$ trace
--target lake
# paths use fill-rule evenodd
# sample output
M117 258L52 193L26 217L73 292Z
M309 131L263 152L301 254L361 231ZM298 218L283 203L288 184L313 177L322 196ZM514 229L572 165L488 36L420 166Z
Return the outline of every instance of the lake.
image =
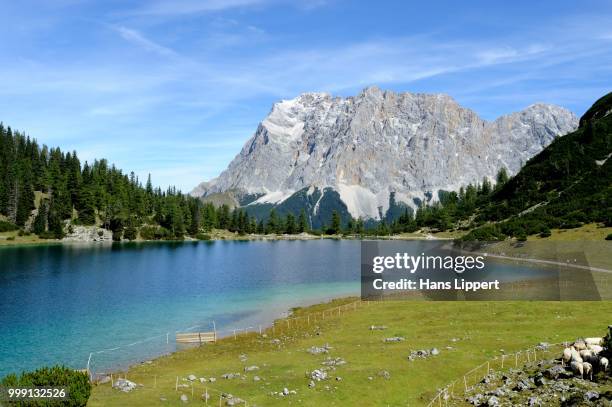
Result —
M212 330L212 320L225 336L228 330L268 323L294 306L318 302L335 297L359 294L359 241L318 240L314 241L235 241L168 243L135 243L107 245L58 245L0 248L0 375L60 362L76 368L85 368L90 353L121 347L117 349L93 354L91 364L94 371L106 370L174 350L173 339L176 331ZM170 345L165 343L169 332Z
M161 243L128 243L108 245L60 245L9 247L0 248L0 376L49 364L62 363L75 368L85 368L91 353L91 369L97 373L120 367L175 350L174 336L177 331L209 331L214 321L221 335L227 335L237 328L256 328L286 314L291 307L360 293L360 241L323 239L308 241L236 241ZM498 273L534 272L518 266L503 265Z

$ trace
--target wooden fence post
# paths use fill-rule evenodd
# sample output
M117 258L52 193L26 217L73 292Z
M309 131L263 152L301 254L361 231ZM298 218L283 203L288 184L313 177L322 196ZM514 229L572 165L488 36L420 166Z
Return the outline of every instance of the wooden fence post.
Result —
M176 378L175 389L175 391L178 391L178 375Z
M519 366L518 365L518 353L519 352L515 353L515 367Z

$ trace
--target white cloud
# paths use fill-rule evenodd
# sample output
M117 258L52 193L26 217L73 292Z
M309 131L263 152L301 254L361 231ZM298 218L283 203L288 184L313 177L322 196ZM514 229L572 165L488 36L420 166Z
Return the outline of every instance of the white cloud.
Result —
M139 31L122 26L117 26L112 28L118 32L121 37L126 40L148 51L164 56L177 56L176 52L169 48L163 46L147 38L139 32Z
M149 2L146 7L135 11L135 14L150 15L159 15L163 16L213 12L236 8L253 6L265 3L268 0L159 0Z

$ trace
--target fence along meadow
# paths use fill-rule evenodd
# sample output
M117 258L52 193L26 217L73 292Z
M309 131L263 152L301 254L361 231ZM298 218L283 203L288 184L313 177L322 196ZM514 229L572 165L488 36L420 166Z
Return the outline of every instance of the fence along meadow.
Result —
M551 353L558 355L562 352L563 348L567 347L570 342L562 342L553 344L540 345L513 353L500 355L486 361L466 372L462 377L457 379L440 389L428 405L428 407L443 406L447 406L450 399L467 393L471 387L481 382L484 377L497 370L499 371L512 367L516 368L525 364L542 360L549 358Z
M180 330L168 332L150 337L128 344L91 352L86 363L86 369L93 382L114 372L126 370L129 366L141 363L146 363L149 359L170 354L178 350L176 339L177 334L188 333L194 333L199 329L213 329L217 339L237 339L242 336L250 334L256 334L261 335L265 333L275 336L294 331L300 328L308 327L317 322L333 317L339 317L348 312L371 302L359 300L299 316L292 316L273 321L269 326L259 324L243 327L234 327L218 330L213 320L209 326L197 325ZM135 347L139 347L139 352L134 351Z
M177 347L175 338L177 334L194 331L205 326L192 326L184 330L169 332L140 340L123 346L119 346L90 353L87 363L87 370L92 381L100 384L110 382L111 386L118 380L123 379L137 383L137 391L154 391L161 399L186 397L192 400L199 399L207 404L219 406L230 403L249 405L248 401L216 389L208 381L190 380L177 376L136 373L127 371L130 365L149 362L134 358L131 362L129 357L125 357L123 363L117 363L117 352L133 352L134 346L144 346L153 343L153 349L160 346L166 349L166 354L176 351ZM256 335L270 334L274 337L291 333L300 328L308 327L318 322L333 317L337 318L364 305L369 305L368 301L357 300L334 307L300 316L289 317L273 321L271 325L266 327L262 325L230 328L221 330L215 330L215 336L227 340L237 340L241 337L249 334ZM103 359L105 355L111 355L105 366ZM157 353L153 357L161 355ZM213 322L211 326L216 327Z

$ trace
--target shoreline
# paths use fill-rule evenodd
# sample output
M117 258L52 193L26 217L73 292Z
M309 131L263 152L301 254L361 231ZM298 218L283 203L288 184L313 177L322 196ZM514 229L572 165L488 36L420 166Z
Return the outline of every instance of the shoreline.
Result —
M272 330L277 321L289 321L296 318L295 315L297 311L304 309L321 307L325 310L361 300L359 295L345 295L338 297L332 297L314 298L307 300L301 301L296 305L287 308L279 315L275 317L269 313L260 322L252 323L248 327L223 329L217 331L217 339L214 344L223 344L227 342L235 341L236 337L241 338L253 333L258 334L258 328L261 328L262 333ZM180 345L174 341L174 350L149 357L127 364L125 369L117 368L113 368L109 371L101 372L91 372L84 368L90 376L91 383L97 383L104 378L109 376L128 372L133 369L177 354L191 351L200 347L211 345L207 343L201 344L184 344ZM108 350L115 350L129 345L121 345Z
M28 241L0 239L0 248L7 247L23 247L53 245L86 245L99 246L118 244L143 243L183 243L206 242L229 241L307 241L328 239L329 240L353 240L366 241L370 240L374 241L379 240L439 240L444 241L455 240L451 237L437 237L431 234L407 236L396 235L386 236L365 236L361 237L357 235L318 235L303 233L302 234L282 235L271 234L265 235L258 234L223 236L216 236L209 239L197 239L193 238L162 240L146 240L142 239L114 241L90 241L47 239L34 240Z

